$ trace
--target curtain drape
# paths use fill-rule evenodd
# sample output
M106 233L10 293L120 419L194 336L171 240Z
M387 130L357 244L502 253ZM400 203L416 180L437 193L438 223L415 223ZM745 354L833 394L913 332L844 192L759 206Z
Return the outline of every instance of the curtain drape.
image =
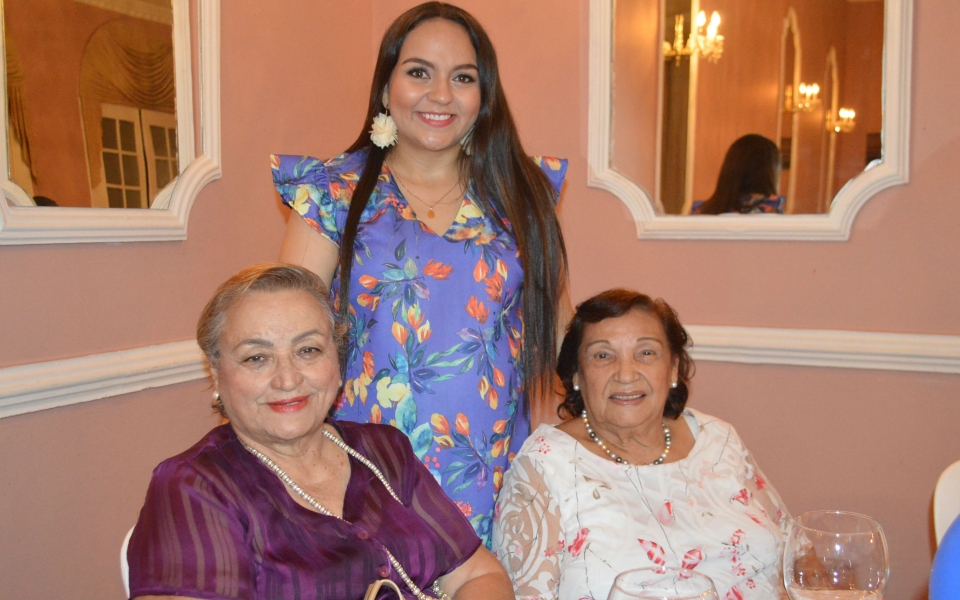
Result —
M172 38L172 29L130 18L123 18L103 25L91 36L84 54L80 75L80 95L92 189L99 185L101 177L101 105L105 103L122 105L173 114L175 110L175 77Z
M21 158L24 164L30 169L31 179L35 180L32 164L29 137L26 124L23 94L24 82L24 70L17 50L10 37L5 37L6 59L7 91L9 134L19 145ZM9 157L11 163L13 157Z

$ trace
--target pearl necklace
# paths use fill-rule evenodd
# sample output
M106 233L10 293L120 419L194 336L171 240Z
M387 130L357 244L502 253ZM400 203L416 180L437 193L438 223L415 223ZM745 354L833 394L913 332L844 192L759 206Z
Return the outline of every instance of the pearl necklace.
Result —
M634 466L610 450L605 443L596 433L591 426L587 415L587 411L584 409L581 414L588 436L599 445L602 450L616 463L627 466ZM671 434L669 428L663 423L661 423L664 433L664 439L665 447L661 455L655 460L647 465L651 466L660 465L666 460L671 448Z
M300 497L323 515L333 517L346 523L345 519L334 514L297 485L295 481L272 460L254 448L241 441L242 445L272 471L289 487ZM383 474L372 462L325 429L322 429L323 435L341 449L372 471L385 487L390 494L398 503L403 504ZM435 598L427 595L415 584L402 567L397 559L381 544L392 566L411 592L420 600L449 600L449 596L440 589L438 581L433 583L432 590L437 596Z

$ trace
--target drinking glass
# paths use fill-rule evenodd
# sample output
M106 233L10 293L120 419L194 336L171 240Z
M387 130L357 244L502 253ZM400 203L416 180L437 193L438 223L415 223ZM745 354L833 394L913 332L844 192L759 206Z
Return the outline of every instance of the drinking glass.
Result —
M802 514L796 519L789 534L784 554L784 582L791 600L881 600L889 577L889 561L886 540L881 526L873 518L855 513L836 511L815 511Z
M629 570L621 573L615 579L607 600L720 600L711 579L703 574L686 569L676 569L660 567Z

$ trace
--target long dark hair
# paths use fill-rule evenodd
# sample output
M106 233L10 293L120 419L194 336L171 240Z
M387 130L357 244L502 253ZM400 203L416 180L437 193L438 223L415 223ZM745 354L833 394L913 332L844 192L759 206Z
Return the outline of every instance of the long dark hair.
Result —
M460 176L469 182L485 213L515 238L524 275L522 309L524 348L522 371L527 393L551 390L556 358L558 304L566 278L567 259L563 239L555 213L556 194L548 178L524 151L501 85L495 51L489 37L477 21L461 8L441 2L427 2L405 12L392 23L382 39L371 87L368 109L363 129L347 152L364 151L368 153L364 169L354 190L342 238L339 265L340 280L338 312L342 323L348 320L350 279L354 256L353 247L362 213L377 185L387 151L372 144L369 134L374 117L385 111L383 96L407 35L423 22L439 17L462 26L470 39L477 56L481 105L469 142L470 154L460 153Z
M757 193L768 196L777 194L777 182L781 157L775 142L759 134L747 134L736 140L726 153L713 194L699 209L699 214L720 214L730 212L741 212L744 207L741 201L743 195Z
M635 291L619 288L608 290L590 298L578 305L562 343L557 365L557 371L564 389L564 397L556 412L561 418L579 416L584 408L584 400L580 391L574 388L573 377L580 370L579 353L586 325L622 316L634 310L644 311L658 319L662 325L672 358L678 359L678 370L677 387L670 389L665 405L663 415L669 418L676 418L681 414L689 396L689 384L695 369L693 361L687 350L690 340L675 311L662 299L654 299Z

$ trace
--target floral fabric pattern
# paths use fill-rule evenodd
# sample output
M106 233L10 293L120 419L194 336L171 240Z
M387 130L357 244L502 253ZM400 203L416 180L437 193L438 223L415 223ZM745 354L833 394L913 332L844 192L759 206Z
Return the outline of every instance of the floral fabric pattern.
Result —
M509 460L529 433L529 423L523 409L521 296L523 275L512 233L498 226L468 189L451 229L440 235L418 220L384 164L377 186L362 214L353 247L354 263L351 275L346 376L343 396L338 400L338 419L394 425L410 438L413 450L467 517L485 543L489 544L493 506ZM351 199L366 160L366 152L347 153L325 162L306 156L272 156L273 179L283 201L323 236L339 246ZM567 161L544 157L534 159L547 175L559 196ZM341 283L337 272L330 288L335 299Z
M787 599L781 576L780 557L789 526L789 516L777 493L765 480L731 425L688 408L684 417L695 422L696 443L690 454L678 462L655 466L622 466L593 454L568 434L543 424L523 446L506 475L496 510L493 548L513 580L517 598L527 600L605 600L616 575L627 569L660 566L692 568L711 577L722 599Z

